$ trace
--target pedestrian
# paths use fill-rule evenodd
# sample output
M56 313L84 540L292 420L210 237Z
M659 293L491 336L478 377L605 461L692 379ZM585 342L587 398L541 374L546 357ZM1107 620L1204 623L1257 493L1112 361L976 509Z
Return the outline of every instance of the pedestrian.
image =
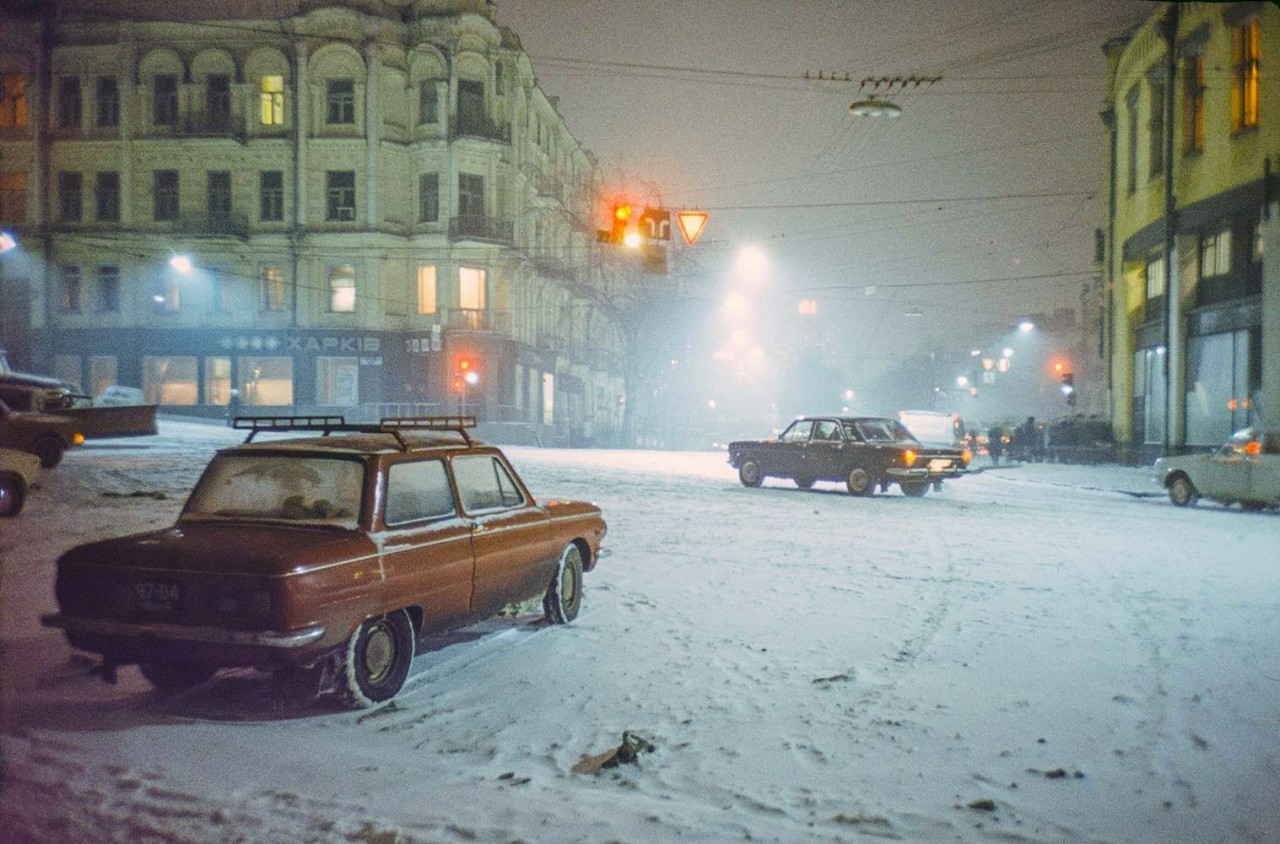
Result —
M988 431L988 440L987 449L993 466L998 466L1000 457L1003 451L1003 434L1001 426L995 425Z
M1035 457L1038 434L1034 416L1029 416L1024 423L1015 430L1014 441L1017 447L1016 458L1026 463Z

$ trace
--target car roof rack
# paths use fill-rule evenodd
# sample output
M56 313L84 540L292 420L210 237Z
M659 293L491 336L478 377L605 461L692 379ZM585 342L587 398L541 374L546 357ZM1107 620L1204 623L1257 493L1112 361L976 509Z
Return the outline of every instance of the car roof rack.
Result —
M316 415L312 416L238 416L233 419L232 428L250 431L244 443L250 443L259 432L279 432L318 431L327 436L334 432L361 433L384 433L392 435L403 450L408 451L409 445L402 433L406 431L447 431L459 434L468 447L475 442L468 433L467 429L476 427L476 417L472 415L385 417L376 423L348 423L342 415Z

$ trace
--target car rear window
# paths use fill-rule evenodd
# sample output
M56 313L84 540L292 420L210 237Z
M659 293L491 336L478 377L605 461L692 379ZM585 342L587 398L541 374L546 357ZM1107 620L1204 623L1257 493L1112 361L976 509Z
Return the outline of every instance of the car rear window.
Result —
M188 520L231 520L297 523L355 528L360 513L365 467L361 461L339 458L265 454L225 454L216 456L209 465L189 500L181 518Z

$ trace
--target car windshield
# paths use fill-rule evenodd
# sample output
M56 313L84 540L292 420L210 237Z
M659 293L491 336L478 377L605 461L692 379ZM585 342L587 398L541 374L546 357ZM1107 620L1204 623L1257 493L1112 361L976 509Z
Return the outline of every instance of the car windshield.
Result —
M359 461L339 458L269 454L230 454L216 456L206 470L184 509L182 520L231 520L332 526L349 529L355 528L360 511L365 466Z
M912 442L916 440L900 422L890 419L871 419L854 421L854 427L859 438L867 442L898 442L903 441Z

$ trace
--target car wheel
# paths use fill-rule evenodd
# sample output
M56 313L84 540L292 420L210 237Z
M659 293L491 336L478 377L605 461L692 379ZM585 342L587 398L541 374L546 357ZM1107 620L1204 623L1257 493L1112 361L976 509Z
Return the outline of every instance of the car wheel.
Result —
M754 488L759 487L763 481L764 477L759 465L755 460L748 459L743 462L739 468L739 478L742 484L747 487Z
M929 482L916 482L912 483L905 483L901 484L902 493L909 497L924 497L929 487Z
M815 479L807 477L798 477L793 480L794 482L799 489L809 489L815 484Z
M407 678L414 654L414 630L408 614L405 610L399 610L369 619L359 626L349 639L344 649L338 673L338 697L350 708L364 708L389 700L399 693Z
M562 553L556 575L545 593L543 602L546 621L552 624L566 624L577 617L581 605L583 576L582 557L580 549L576 543L569 543Z
M865 469L859 466L855 466L849 470L846 476L846 483L848 490L852 495L859 496L870 495L874 493L875 481Z
M1198 494L1189 479L1184 475L1179 475L1168 484L1168 492L1171 502L1177 506L1186 506L1195 503Z
M142 674L157 690L166 693L174 693L193 688L211 679L216 672L215 666L180 662L157 661L141 663L139 667Z
M1266 504L1264 502L1252 501L1242 501L1240 503L1243 510L1247 512L1261 512L1266 508Z
M18 515L23 508L25 501L25 483L21 477L16 475L0 475L0 517L10 517Z
M42 467L47 469L56 467L61 462L64 451L64 447L61 441L52 437L45 437L34 444L32 451L39 459Z

